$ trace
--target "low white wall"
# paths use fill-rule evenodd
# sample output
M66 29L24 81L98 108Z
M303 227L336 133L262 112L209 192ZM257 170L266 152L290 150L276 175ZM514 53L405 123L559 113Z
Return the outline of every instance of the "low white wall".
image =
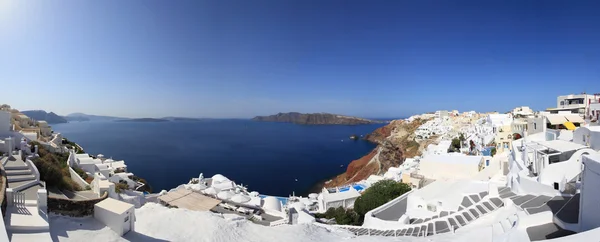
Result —
M82 189L84 189L88 186L90 185L82 178L70 167L69 168L69 172L72 180L76 182Z
M545 185L538 182L533 178L527 177L522 175L517 178L518 183L515 186L517 193L525 194L540 195L552 196L556 196L561 195L559 191L550 186Z
M373 213L383 210L391 206L400 200L405 198L411 194L414 190L408 192L379 207L376 208L366 213L362 227L368 227L382 229L393 228L397 228L403 226L402 224L397 221L387 221L379 219L380 218L373 217Z
M40 175L39 171L35 165L31 160L27 158L25 163L27 164L27 165L33 172L37 182L41 181L40 180Z

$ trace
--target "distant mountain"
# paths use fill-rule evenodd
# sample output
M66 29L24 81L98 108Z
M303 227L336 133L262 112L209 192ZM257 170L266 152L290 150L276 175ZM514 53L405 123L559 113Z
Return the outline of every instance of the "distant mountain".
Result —
M82 113L73 113L63 117L70 122L75 121L81 122L84 121L111 121L120 119L124 119L126 118L108 116L92 115L90 115Z
M165 119L147 118L135 118L131 119L123 119L113 120L116 122L168 122L170 121Z
M199 121L204 120L206 119L198 118L181 117L164 117L160 119L162 119L172 121Z
M255 121L274 122L285 122L298 124L315 125L359 125L364 124L383 123L380 121L367 119L334 114L326 113L318 113L306 114L295 112L291 112L287 113L279 113L275 115L265 116L258 116L251 119Z
M68 121L62 117L52 112L48 113L46 111L42 110L32 110L28 111L21 111L21 114L22 113L34 120L38 121L42 120L47 122L48 124L67 123Z

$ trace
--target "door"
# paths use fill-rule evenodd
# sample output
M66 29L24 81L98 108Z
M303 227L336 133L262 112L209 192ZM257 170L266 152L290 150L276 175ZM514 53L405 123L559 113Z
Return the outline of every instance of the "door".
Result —
M127 215L124 219L123 230L123 234L125 234L130 231L131 227L131 223L134 221L131 219L130 220L131 215L128 211L127 213Z

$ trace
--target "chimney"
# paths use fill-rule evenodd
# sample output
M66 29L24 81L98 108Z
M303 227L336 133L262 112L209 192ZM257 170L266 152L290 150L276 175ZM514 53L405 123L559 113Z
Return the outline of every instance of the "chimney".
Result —
M34 154L38 154L38 145L35 145L34 148Z

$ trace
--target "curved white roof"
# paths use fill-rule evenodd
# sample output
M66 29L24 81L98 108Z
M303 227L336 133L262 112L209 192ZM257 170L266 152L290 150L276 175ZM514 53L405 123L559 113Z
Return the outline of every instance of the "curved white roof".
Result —
M228 181L230 181L229 179L224 176L220 174L217 174L212 177L212 182L215 183L220 183Z
M263 203L262 207L265 209L276 211L282 211L281 203L277 198L270 196L263 198Z

